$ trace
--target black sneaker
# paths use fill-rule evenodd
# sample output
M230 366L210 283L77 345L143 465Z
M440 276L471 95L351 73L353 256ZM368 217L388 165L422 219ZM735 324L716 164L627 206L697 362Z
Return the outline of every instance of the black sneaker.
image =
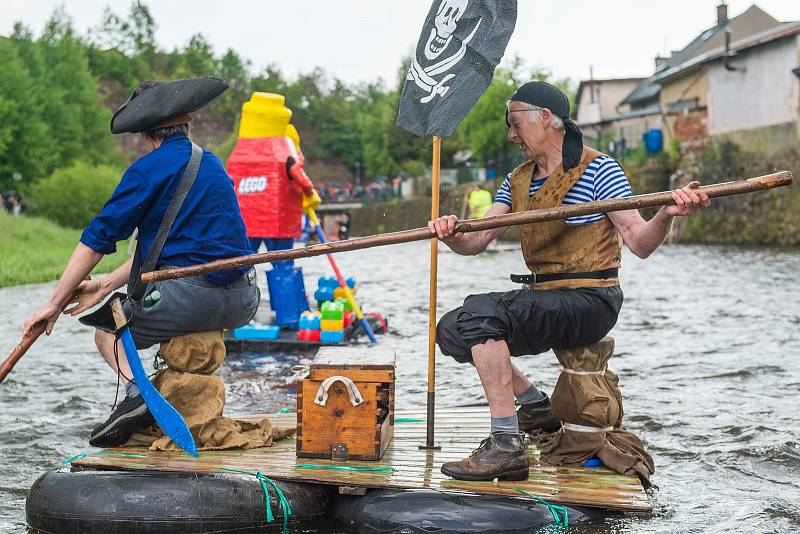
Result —
M133 433L150 425L154 421L141 395L133 397L126 397L117 407L106 421L94 428L90 436L89 445L97 447L116 447L125 443Z

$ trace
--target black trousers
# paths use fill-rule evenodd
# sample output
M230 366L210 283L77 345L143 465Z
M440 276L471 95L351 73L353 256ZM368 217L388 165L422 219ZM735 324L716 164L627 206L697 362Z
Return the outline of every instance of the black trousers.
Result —
M494 293L471 295L466 298L463 305L445 314L437 324L437 342L443 354L450 356L460 363L472 363L471 347L492 340L506 340L512 356L542 353L554 348L574 348L594 343L603 338L615 326L623 301L623 293L619 286L607 288L587 288L543 290L524 289L502 293Z

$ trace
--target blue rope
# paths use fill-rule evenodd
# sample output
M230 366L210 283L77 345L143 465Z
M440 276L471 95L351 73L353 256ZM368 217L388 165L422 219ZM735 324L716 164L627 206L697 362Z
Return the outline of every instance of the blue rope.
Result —
M513 488L517 492L531 498L547 507L550 512L553 516L555 525L566 529L568 526L568 509L562 506L553 504L540 497L536 496L518 488ZM559 515L563 513L563 517Z

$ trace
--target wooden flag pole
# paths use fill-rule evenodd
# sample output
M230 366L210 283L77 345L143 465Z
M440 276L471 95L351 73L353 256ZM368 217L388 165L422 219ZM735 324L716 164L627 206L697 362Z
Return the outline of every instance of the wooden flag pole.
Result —
M430 265L428 351L427 402L426 437L426 443L421 445L419 449L440 449L434 442L435 389L435 364L437 297L438 247L438 240L434 236L430 241ZM439 194L440 188L439 181L440 175L441 141L440 136L433 136L432 165L431 221L439 217Z

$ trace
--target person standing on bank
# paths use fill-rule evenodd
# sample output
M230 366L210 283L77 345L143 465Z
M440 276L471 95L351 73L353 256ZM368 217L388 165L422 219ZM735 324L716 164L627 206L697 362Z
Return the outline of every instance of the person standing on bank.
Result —
M551 414L549 397L534 386L512 362L510 356L542 353L552 348L575 348L599 341L614 327L624 298L618 279L622 240L639 258L646 258L660 246L670 232L674 216L686 216L711 203L706 193L696 191L700 184L696 181L672 193L676 205L664 207L648 222L635 210L613 212L522 226L522 251L531 275L520 280L528 286L515 291L467 296L462 306L445 314L437 325L437 342L442 352L461 363L473 363L481 380L491 412L491 434L468 458L443 464L441 471L452 478L467 480L525 480L528 476L529 462L522 432L557 431L561 422ZM505 179L487 216L613 198L631 196L631 187L623 170L615 160L583 144L580 130L569 118L570 104L565 94L550 84L536 81L523 84L507 103L508 140L519 146L526 160ZM467 234L453 232L458 219L450 214L428 222L429 229L453 251L463 255L477 255L506 229L502 228Z
M190 116L228 88L223 80L209 77L165 82L147 81L139 85L111 119L111 133L140 133L148 152L127 169L108 202L86 228L49 300L25 322L25 335L38 322L45 321L48 335L73 294L78 291L77 304L63 312L75 316L95 306L115 290L128 283L128 296L122 305L127 317L132 319L129 328L137 348L141 349L190 333L237 327L246 323L255 315L260 297L253 267L218 272L202 276L153 283L145 287L139 282L141 271L169 266L181 267L250 254L249 244L231 180L218 157L194 144L188 137ZM119 339L97 319L95 341L101 354L125 385L126 397L114 410L108 420L94 428L89 441L92 446L117 446L125 443L134 432L150 425L153 420L134 382ZM84 280L105 254L115 253L117 243L130 236L138 228L138 244L135 256L100 281ZM167 211L177 212L170 227ZM102 317L107 305L91 316Z

